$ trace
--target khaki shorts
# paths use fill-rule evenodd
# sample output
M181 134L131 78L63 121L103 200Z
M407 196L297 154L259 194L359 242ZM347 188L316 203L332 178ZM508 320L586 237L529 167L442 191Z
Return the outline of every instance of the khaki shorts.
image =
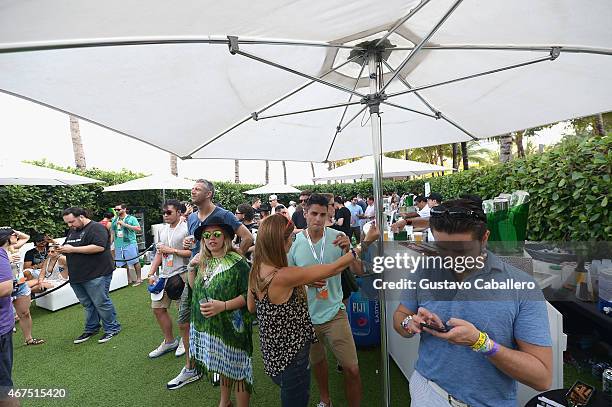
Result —
M316 335L319 341L311 345L310 354L310 361L312 365L316 364L326 359L326 346L331 350L339 364L344 367L345 366L358 365L358 360L354 341L350 327L346 310L340 309L335 317L331 320L322 324L314 325Z
M178 317L177 321L179 324L188 323L190 320L190 309L188 299L188 289L186 285L180 298L178 301ZM156 309L162 308L167 309L171 306L172 300L168 296L165 291L161 300L151 302L151 308Z

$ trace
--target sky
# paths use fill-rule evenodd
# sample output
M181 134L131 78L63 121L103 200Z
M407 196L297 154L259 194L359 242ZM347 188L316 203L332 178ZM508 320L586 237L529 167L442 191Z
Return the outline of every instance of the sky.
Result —
M43 159L62 166L74 166L74 162L69 123L69 117L65 114L23 99L0 93L0 139L2 143L0 158L7 158L19 160L39 160ZM170 161L169 154L146 144L81 120L80 129L88 168L96 167L107 170L119 170L123 168L148 174L170 174ZM234 181L234 160L199 160L178 161L179 175L189 178L205 178L215 181ZM240 160L240 179L242 183L263 184L265 179L265 161ZM312 171L309 163L297 162L287 162L287 176L289 184L297 185L312 184ZM556 143L561 137L564 125L560 124L543 132L534 138L535 145ZM270 162L270 183L283 183L282 162ZM327 164L315 163L315 174L320 175L326 172ZM498 148L495 142L482 143L492 149Z

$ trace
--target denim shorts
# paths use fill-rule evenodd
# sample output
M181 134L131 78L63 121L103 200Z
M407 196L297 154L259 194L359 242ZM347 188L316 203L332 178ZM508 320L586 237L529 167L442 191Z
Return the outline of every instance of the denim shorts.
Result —
M139 262L138 252L138 248L137 244L133 243L126 246L120 247L115 247L115 258L117 267L123 267L126 263L131 266ZM127 259L127 262L122 260Z
M16 291L15 289L11 295L13 298L17 298L25 296L30 296L31 292L29 285L27 283L23 283L18 285Z

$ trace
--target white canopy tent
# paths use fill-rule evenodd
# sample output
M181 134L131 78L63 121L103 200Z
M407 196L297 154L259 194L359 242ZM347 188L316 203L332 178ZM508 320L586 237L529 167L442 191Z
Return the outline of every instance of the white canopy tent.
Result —
M323 161L375 154L374 196L381 198L381 152L483 138L612 109L612 51L612 3L608 0L581 2L573 0L390 0L382 3L371 0L312 2L303 0L222 2L187 0L178 5L159 0L145 3L111 0L102 4L64 0L19 2L0 0L0 90L64 111L171 152L183 158L214 158ZM388 378L387 357L383 357L383 378ZM386 387L383 404L388 405L390 388ZM386 354L386 337L383 333L382 351ZM382 325L386 318L381 306ZM381 210L376 221L382 224Z
M243 192L250 195L271 194L296 193L300 193L300 190L290 185L284 184L267 184L260 187Z
M166 199L166 190L189 190L194 186L194 181L188 179L170 175L153 175L141 178L140 178L123 183L114 185L104 188L103 192L116 192L123 191L146 190L162 190L162 204Z
M438 165L408 160L396 159L382 156L382 174L383 178L412 176L417 176L435 172L448 171L453 170ZM370 179L374 177L374 165L372 156L367 156L329 171L317 177L313 178L313 182L331 180L360 179Z
M153 175L141 178L140 178L123 183L114 185L104 188L103 192L133 191L136 190L189 190L194 186L194 181L184 178L178 177L171 175Z
M103 182L98 180L74 174L67 172L6 159L0 159L0 185L70 185L76 185Z

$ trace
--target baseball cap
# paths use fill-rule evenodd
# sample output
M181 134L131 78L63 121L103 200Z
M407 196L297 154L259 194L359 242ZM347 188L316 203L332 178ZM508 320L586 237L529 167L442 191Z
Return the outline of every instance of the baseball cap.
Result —
M0 228L0 238L6 238L10 236L14 233L14 231L11 227L5 226L1 227Z
M154 301L160 301L163 297L166 280L166 278L161 277L163 278L158 278L157 282L153 285L149 285L147 288L151 295L151 300Z
M277 195L274 194L269 196L269 201L276 200L278 200Z

